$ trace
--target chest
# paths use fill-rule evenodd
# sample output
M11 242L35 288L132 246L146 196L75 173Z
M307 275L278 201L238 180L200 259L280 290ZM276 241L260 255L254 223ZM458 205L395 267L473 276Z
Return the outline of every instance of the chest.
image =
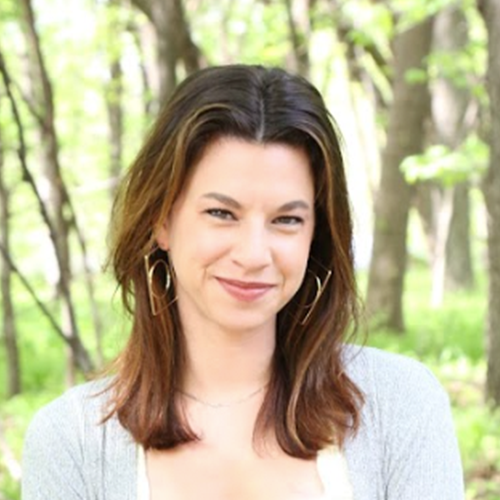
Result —
M198 443L165 452L147 452L145 459L145 469L149 485L149 499L154 500L197 500L201 498L208 500L290 500L318 500L326 498L323 484L320 478L316 460L303 460L290 457L282 452L276 452L259 454L245 451L228 453L223 450L212 449Z

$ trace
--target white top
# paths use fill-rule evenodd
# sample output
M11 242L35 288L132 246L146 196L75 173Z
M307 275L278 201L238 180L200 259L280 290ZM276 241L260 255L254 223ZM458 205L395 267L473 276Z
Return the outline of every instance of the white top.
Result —
M324 493L321 499L328 500L353 500L353 493L348 474L347 464L343 455L335 445L319 452L316 461L319 476L323 485ZM150 500L150 495L149 482L147 476L145 454L142 446L138 446L138 455L137 500Z

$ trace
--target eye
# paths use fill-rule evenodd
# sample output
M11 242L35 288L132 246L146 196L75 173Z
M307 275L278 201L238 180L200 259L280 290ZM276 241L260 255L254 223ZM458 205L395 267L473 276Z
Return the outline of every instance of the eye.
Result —
M289 226L299 225L303 223L304 221L301 217L295 216L281 216L273 220L274 223L282 225Z
M204 212L211 216L222 220L235 220L235 216L229 210L217 208L211 208L213 209L208 209Z

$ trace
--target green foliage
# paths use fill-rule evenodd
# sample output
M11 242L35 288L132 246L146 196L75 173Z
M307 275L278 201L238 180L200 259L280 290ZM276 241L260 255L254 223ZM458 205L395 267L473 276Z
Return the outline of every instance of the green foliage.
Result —
M484 82L484 71L487 56L486 43L486 33L484 24L477 11L475 3L470 0L462 1L462 9L467 27L467 40L465 46L457 50L433 50L426 60L432 84L438 79L444 79L452 83L457 89L462 89L472 97L476 99L484 106L487 98Z
M105 235L110 211L109 183L109 145L105 93L110 86L109 62L119 58L124 72L125 132L125 165L137 153L149 117L144 116L144 91L139 69L142 60L129 26L142 27L147 20L123 1L110 6L107 1L73 0L67 9L62 0L34 2L46 62L53 84L63 171L87 241L103 324L105 358L110 361L125 343L130 324L124 318L110 278L100 272L106 257ZM431 310L427 303L430 288L428 271L422 266L413 266L405 298L408 332L400 337L391 332L374 332L368 343L421 359L435 371L450 393L467 479L467 499L498 499L500 467L499 414L490 410L482 401L485 373L483 331L486 291L482 281L474 292L449 296L440 310ZM347 37L360 49L362 64L386 102L390 102L390 67L381 71L367 49L374 46L386 61L391 62L391 37L456 2L452 0L394 0L384 2L342 0L334 10L329 2L316 2L312 18L314 30L309 41L313 80L342 100L343 57L335 32L338 22L347 21L351 28ZM241 0L198 0L185 2L193 36L209 64L242 62L289 66L291 46L284 2ZM13 291L19 335L24 393L9 401L5 401L5 352L0 348L0 428L16 457L20 457L24 432L35 411L65 389L65 347L16 278ZM20 177L16 153L17 136L9 106L0 95L0 124L5 152L7 181L12 190L12 239L15 260L57 318L60 312L53 296L54 269L52 251L32 193ZM483 106L485 99L483 76L486 55L484 26L475 9L475 0L459 1L468 20L470 42L461 53L432 53L427 60L425 70L411 70L405 77L417 84L445 77L459 88L467 89ZM410 181L435 180L449 186L466 178L476 181L485 171L487 148L474 134L455 152L439 145L405 161L404 170ZM26 46L19 21L20 4L14 0L0 0L1 44L16 85L26 85ZM74 276L73 292L83 341L95 357L96 343L78 246L74 236L71 241ZM29 166L43 186L39 137L36 131L36 122L18 89L14 89L26 130ZM0 454L0 497L16 500L20 497L18 483L8 475ZM329 86L331 73L338 81Z
M194 40L198 45L203 47L204 53L210 64L218 64L235 62L248 63L255 63L282 66L290 50L288 24L285 6L282 2L255 2L251 0L242 0L235 2L224 0L216 3L205 1L196 9L196 13L188 11Z
M405 79L407 83L414 84L422 84L428 82L428 74L427 69L419 68L410 68L405 74Z
M389 5L397 20L397 32L402 32L412 28L415 25L436 14L441 10L452 5L456 5L456 0L427 0L423 2L419 0L390 0Z
M478 181L486 171L488 163L488 146L473 133L454 151L443 145L430 146L423 154L407 157L400 166L407 181L412 184L418 181L437 181L446 186L452 186L458 183L468 180Z
M375 3L363 0L364 1L352 2L344 1L342 7L341 12L353 27L350 31L348 36L355 44L361 47L368 47L372 45L376 46L385 57L390 57L390 51L389 42L393 36L394 26L393 16L388 6L381 3Z

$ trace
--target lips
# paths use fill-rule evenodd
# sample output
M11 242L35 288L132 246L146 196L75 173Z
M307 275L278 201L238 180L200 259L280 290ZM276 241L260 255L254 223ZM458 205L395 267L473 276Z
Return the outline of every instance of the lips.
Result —
M257 300L262 297L273 288L275 285L267 283L257 282L251 282L228 279L218 277L217 280L228 294L229 294L234 298L240 301L247 302L251 302Z

